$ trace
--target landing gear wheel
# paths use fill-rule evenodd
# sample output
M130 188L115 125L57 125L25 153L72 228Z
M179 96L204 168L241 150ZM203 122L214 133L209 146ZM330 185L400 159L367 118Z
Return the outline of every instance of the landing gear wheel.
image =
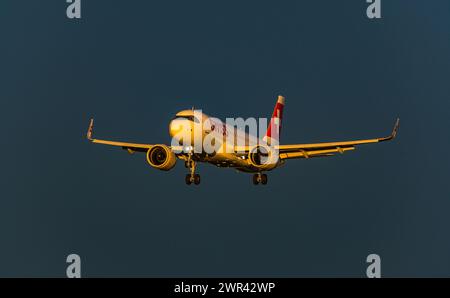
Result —
M265 174L261 174L261 179L260 177L261 181L261 184L266 185L268 181L267 175Z
M185 180L185 181L187 185L191 185L193 182L195 185L199 185L200 183L200 175L195 173L196 166L196 162L189 157L189 159L185 161L185 166L188 168L190 173L186 175Z
M191 185L192 181L191 180L191 175L189 174L188 173L185 177L185 181L187 185Z
M259 179L258 174L254 174L253 177L253 179L252 180L254 185L258 185L259 183Z

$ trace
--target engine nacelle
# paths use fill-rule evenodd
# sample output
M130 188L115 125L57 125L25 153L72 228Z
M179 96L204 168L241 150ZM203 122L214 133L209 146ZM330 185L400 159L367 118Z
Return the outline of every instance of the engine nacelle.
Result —
M248 160L251 165L261 170L270 170L274 168L278 165L279 159L278 149L276 150L272 147L265 145L257 145L251 149L248 154Z
M169 147L165 145L155 145L147 151L147 161L152 167L160 170L167 171L171 169L175 166L177 159L175 155Z

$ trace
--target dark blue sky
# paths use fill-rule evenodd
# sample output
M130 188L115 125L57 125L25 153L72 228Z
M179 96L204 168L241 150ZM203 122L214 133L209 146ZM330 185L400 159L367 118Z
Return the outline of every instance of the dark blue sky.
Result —
M367 20L364 0L251 1L82 1L82 20L70 20L65 17L66 1L3 0L0 4L0 87L2 150L0 213L0 276L65 276L67 254L80 254L84 276L365 276L367 254L374 253L381 255L383 276L450 276L449 158L450 94L450 1L382 0L382 20ZM90 116L96 118L96 136L138 142L169 143L168 122L178 110L194 106L216 117L269 117L278 94L286 96L282 143L329 141L389 135L396 116L401 117L401 129L395 142L358 147L354 152L330 158L289 161L284 168L269 172L269 186L252 186L250 175L203 165L198 169L203 178L201 187L187 187L184 183L185 169L181 163L170 173L156 171L146 164L144 155L130 156L121 150L87 143L84 138Z

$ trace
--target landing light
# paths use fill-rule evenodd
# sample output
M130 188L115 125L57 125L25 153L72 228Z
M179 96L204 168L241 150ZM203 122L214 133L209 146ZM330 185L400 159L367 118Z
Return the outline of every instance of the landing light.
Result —
M192 151L193 150L193 146L185 146L184 148L184 152L188 153Z

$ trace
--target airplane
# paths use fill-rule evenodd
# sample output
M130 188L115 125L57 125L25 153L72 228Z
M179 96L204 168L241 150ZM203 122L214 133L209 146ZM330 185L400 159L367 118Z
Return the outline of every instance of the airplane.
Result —
M187 127L192 141L199 140L201 144L209 136L213 136L220 143L213 148L226 148L230 150L216 150L212 152L194 151L192 146L183 146L181 140L175 145L155 144L133 143L99 139L93 138L93 131L94 119L91 118L87 133L87 138L89 142L119 147L126 150L131 154L138 152L146 153L147 161L149 165L156 169L164 171L170 170L176 165L177 159L183 160L189 171L185 178L186 185L200 184L200 176L196 171L198 163L209 163L218 167L233 168L239 171L253 174L252 180L254 185L266 185L268 181L266 172L270 171L281 166L289 159L324 157L341 154L354 149L358 145L382 142L392 140L396 137L399 126L399 119L397 119L391 134L386 137L348 141L301 144L279 144L279 139L285 103L285 98L279 95L269 125L263 138L256 138L257 142L250 144L248 140L255 137L248 134L244 131L240 131L240 136L244 136L245 141L243 146L236 146L236 143L229 144L229 139L222 137L233 131L236 136L237 129L226 124L218 124L209 116L193 109L179 111L169 123L169 135L174 139L180 131L180 127ZM194 134L194 125L200 122L206 125L199 134Z

